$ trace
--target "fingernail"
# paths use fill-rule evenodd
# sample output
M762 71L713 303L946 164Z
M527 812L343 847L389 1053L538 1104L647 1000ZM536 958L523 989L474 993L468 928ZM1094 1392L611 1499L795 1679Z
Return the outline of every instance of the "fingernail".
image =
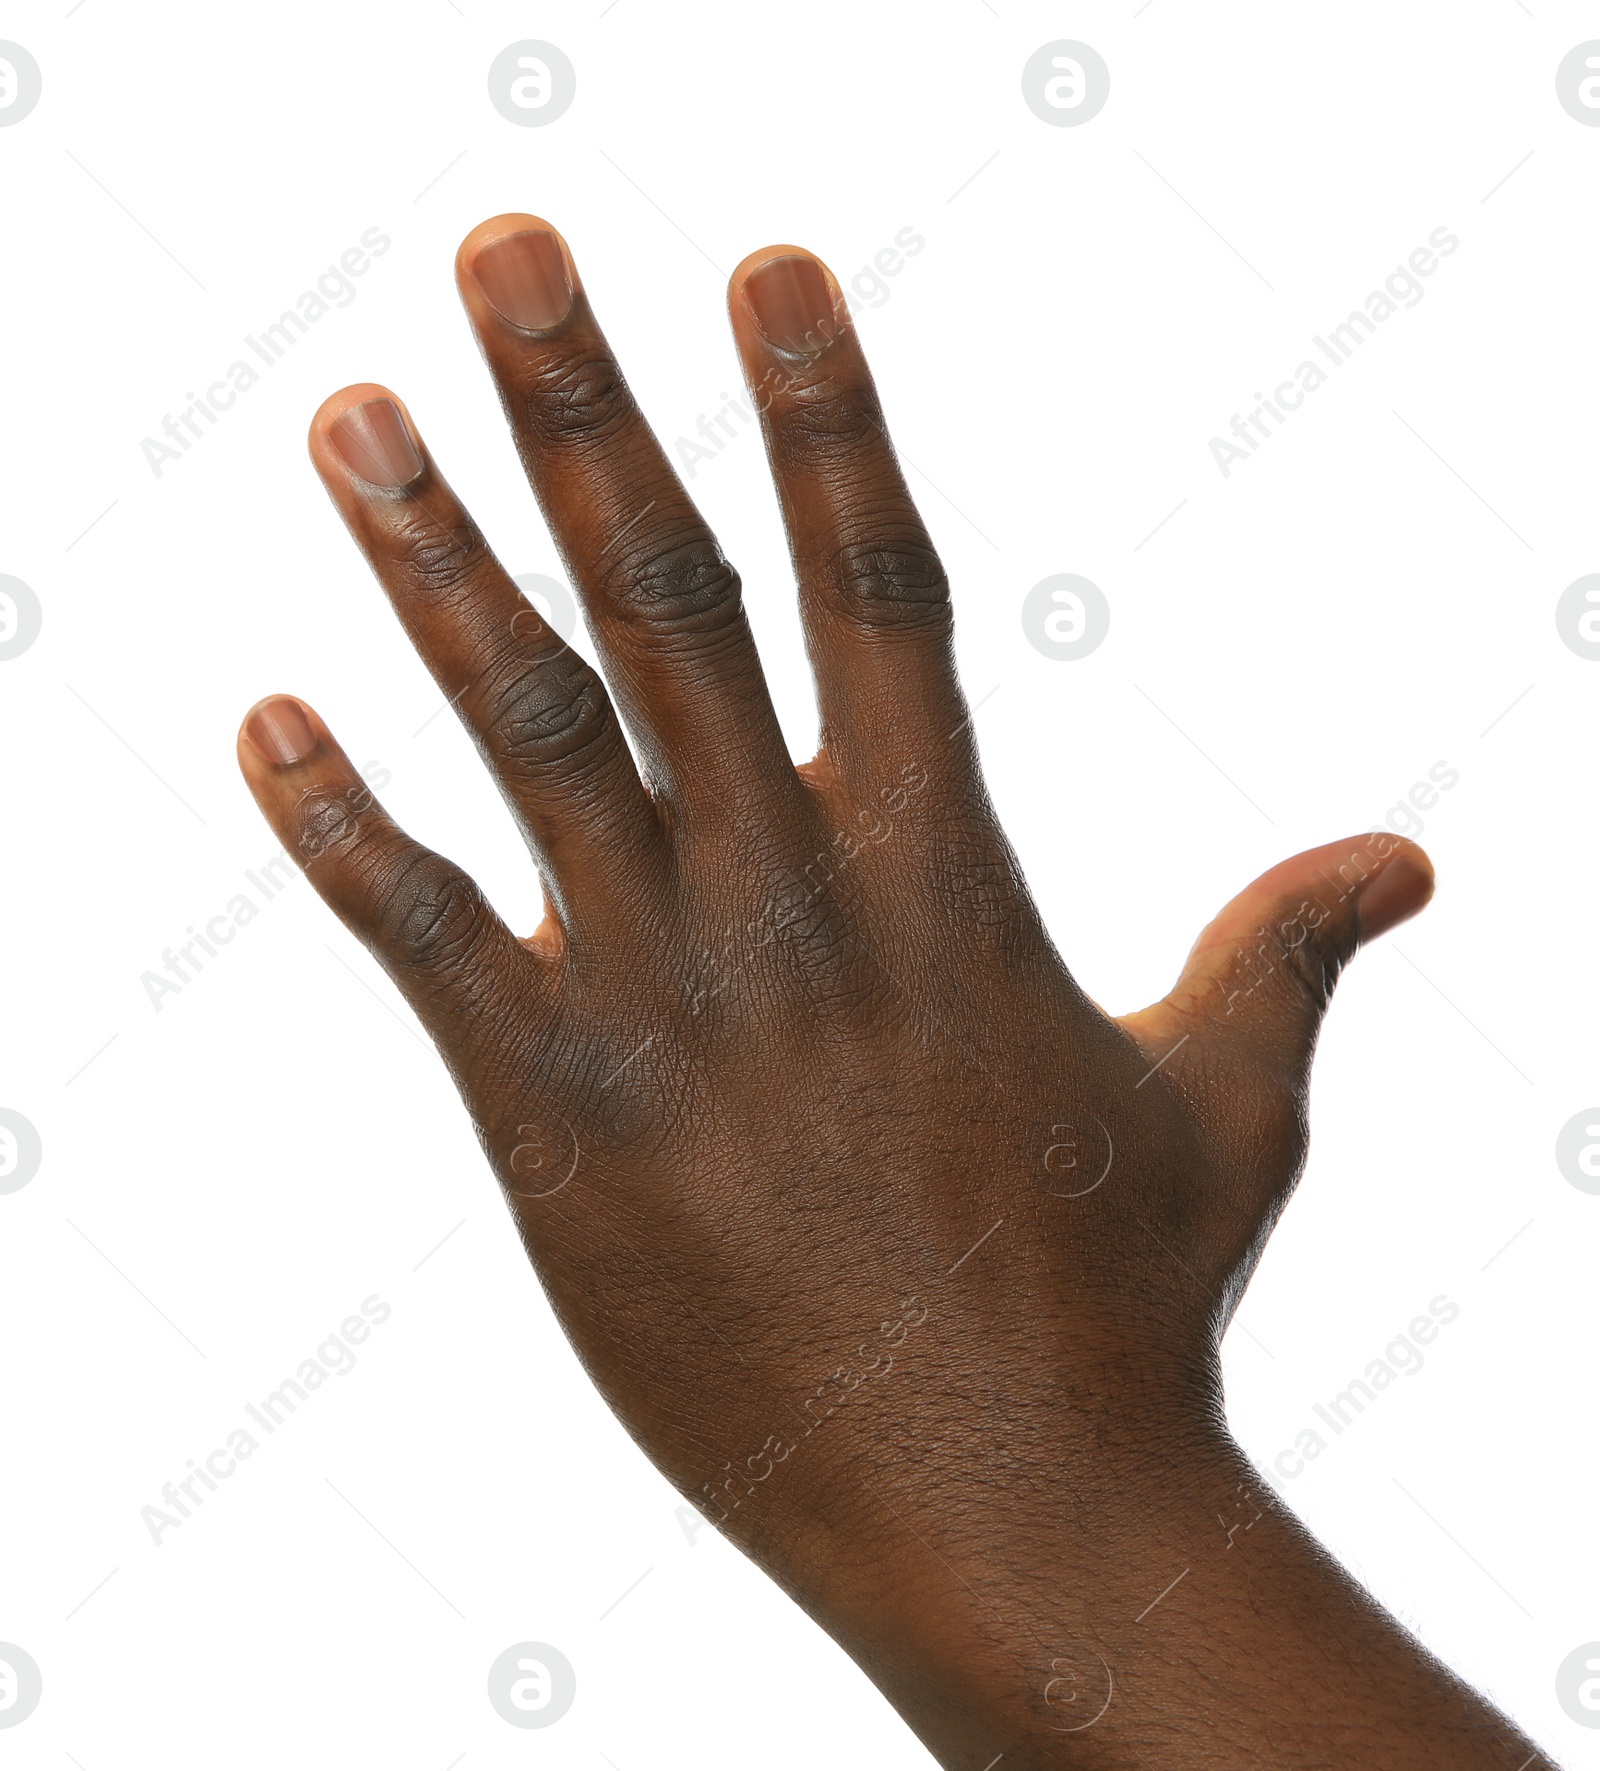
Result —
M407 485L423 471L423 464L400 409L393 400L380 397L349 409L328 427L328 436L338 454L350 469L373 486L396 490Z
M789 352L809 354L820 352L840 330L828 281L817 262L808 257L793 255L772 259L751 273L744 282L745 297L762 334L775 346Z
M300 703L289 697L280 696L267 699L251 712L245 724L245 736L263 759L274 766L285 767L300 763L315 752L319 742Z
M543 330L554 326L566 317L572 305L573 293L561 244L555 234L547 230L528 230L502 238L484 247L470 260L470 271L491 306L509 323L527 330Z
M1433 896L1434 878L1431 868L1421 865L1410 856L1402 852L1362 891L1355 904L1362 940L1371 940L1386 933L1423 909Z

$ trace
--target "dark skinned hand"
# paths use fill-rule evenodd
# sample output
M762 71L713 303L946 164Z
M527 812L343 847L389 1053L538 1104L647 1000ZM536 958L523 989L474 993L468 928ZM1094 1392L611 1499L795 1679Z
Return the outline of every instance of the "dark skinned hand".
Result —
M1360 945L1423 907L1433 887L1426 857L1390 835L1360 835L1283 862L1220 912L1163 1002L1117 1021L1083 995L1049 941L987 798L953 662L948 584L901 475L839 286L819 260L792 246L756 253L732 277L731 320L782 503L821 710L820 754L793 766L765 687L735 576L632 399L561 236L535 217L511 214L476 228L457 257L460 290L532 487L586 610L604 681L524 601L387 389L357 385L328 400L311 427L313 462L420 654L478 744L541 871L548 912L527 939L506 927L470 878L389 820L319 716L287 696L262 701L244 722L239 759L265 815L327 903L387 969L445 1056L558 1317L608 1401L665 1475L846 1645L946 1766L1323 1764L1519 1766L1526 1743L1377 1610L1259 1485L1223 1425L1218 1341L1305 1160L1309 1062L1336 977Z

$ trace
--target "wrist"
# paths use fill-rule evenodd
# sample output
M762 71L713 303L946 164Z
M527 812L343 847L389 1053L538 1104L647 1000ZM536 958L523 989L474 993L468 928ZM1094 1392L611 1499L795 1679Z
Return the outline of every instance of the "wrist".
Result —
M1081 1438L1063 1450L1055 1470L1000 1453L977 1482L931 1484L923 1501L894 1486L872 1496L873 1531L841 1533L792 1591L870 1675L941 1764L955 1771L1144 1766L1150 1771L1220 1771L1243 1764L1351 1763L1395 1768L1443 1763L1486 1768L1544 1761L1513 1727L1438 1664L1315 1543L1234 1443L1216 1415L1174 1415L1166 1432L1110 1421L1089 1454Z
M824 1465L821 1444L799 1446L793 1456L807 1459L805 1517L784 1519L774 1507L735 1530L750 1551L863 1667L942 1762L980 1771L1004 1749L1009 1771L1039 1751L1059 1766L1064 1745L1091 1731L1108 1740L1119 1718L1099 1714L1165 1591L1201 1556L1225 1557L1254 1529L1261 1512L1258 1482L1205 1393L1175 1404L1167 1391L1160 1407L1066 1408L1032 1431L1011 1398L976 1416L922 1423L913 1435L880 1438Z

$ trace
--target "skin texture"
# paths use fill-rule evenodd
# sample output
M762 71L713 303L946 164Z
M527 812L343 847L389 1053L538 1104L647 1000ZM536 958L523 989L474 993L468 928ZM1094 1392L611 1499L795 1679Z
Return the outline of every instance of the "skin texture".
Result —
M473 230L457 257L461 294L532 486L586 610L604 682L524 602L387 389L358 385L329 399L310 429L313 462L414 644L479 745L546 883L546 919L526 940L509 931L467 876L392 824L317 714L284 697L259 704L241 732L240 764L263 812L325 900L389 971L449 1064L553 1307L605 1397L660 1469L855 1656L947 1767L1441 1766L1515 1770L1549 1761L1391 1622L1306 1536L1232 1444L1223 1419L1218 1341L1305 1160L1309 1060L1336 977L1357 948L1426 904L1433 873L1421 850L1391 835L1359 835L1283 862L1220 912L1162 1003L1114 1021L1078 989L1044 930L987 798L953 662L947 583L898 468L860 348L832 274L798 247L769 247L734 273L729 311L787 524L821 711L822 750L798 770L787 756L729 566L626 390L564 242L536 217L504 215Z

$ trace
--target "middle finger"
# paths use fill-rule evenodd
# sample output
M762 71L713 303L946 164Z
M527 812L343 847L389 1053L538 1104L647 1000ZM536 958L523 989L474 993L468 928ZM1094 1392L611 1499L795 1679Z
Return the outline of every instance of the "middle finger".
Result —
M738 577L683 487L635 402L588 304L570 253L560 235L535 216L512 214L484 223L467 237L458 254L458 282L481 347L497 383L526 472L588 613L612 692L639 748L652 785L694 831L761 828L779 805L798 809L802 793L773 710L742 604Z

